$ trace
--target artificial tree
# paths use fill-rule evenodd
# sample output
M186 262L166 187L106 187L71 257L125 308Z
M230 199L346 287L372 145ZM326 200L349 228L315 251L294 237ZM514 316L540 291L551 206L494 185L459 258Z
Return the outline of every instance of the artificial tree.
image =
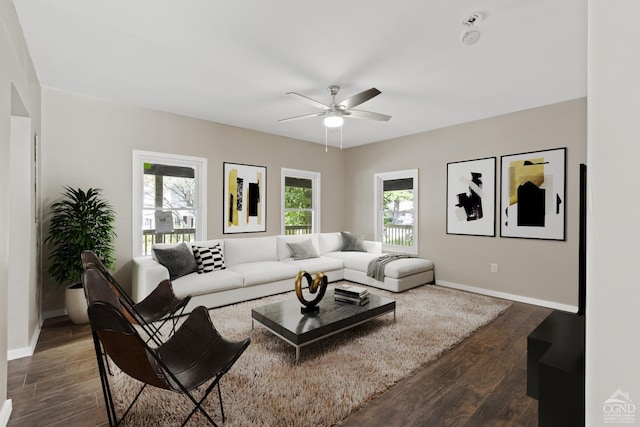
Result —
M114 240L116 236L115 229L115 212L109 202L101 198L101 189L90 188L86 191L66 186L62 200L51 204L51 217L48 235L45 240L50 249L48 272L56 282L69 288L81 288L81 280L83 269L81 254L84 250L92 250L101 260L108 269L113 269L115 262ZM70 308L67 303L67 310L74 321ZM82 313L83 319L86 313Z

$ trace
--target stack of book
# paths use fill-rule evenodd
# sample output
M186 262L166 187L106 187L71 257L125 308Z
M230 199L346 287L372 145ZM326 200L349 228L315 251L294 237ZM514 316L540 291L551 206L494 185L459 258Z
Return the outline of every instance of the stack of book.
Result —
M369 293L367 289L362 287L351 285L347 285L345 284L337 286L334 290L334 297L336 301L338 301L358 305L366 305L369 301Z

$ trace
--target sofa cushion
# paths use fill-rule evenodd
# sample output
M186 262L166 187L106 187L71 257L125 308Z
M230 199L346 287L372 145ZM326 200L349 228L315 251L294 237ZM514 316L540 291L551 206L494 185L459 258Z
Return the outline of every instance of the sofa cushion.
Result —
M364 240L363 245L367 252L380 255L381 253L382 255L382 246L381 242L370 241Z
M345 269L349 269L361 271L367 273L368 265L371 260L377 258L382 254L377 254L365 252L359 252L355 251L347 252L340 251L338 252L333 252L325 254L325 256L342 260Z
M332 233L322 233L318 234L319 250L320 255L322 255L330 252L341 251L342 249L342 240L341 236L339 232Z
M291 279L291 289L294 289L294 280L299 270L295 267L286 263L275 261L261 261L259 262L245 263L227 267L244 278L244 287L288 279Z
M342 244L342 251L351 251L366 252L364 245L364 234L355 234L347 232L341 232Z
M318 241L318 234L306 234L304 235L283 235L277 236L277 252L278 260L283 260L288 258L292 258L292 252L287 243L299 243L310 239L316 252L320 255L320 251Z
M434 267L432 261L421 258L401 258L388 263L385 267L384 274L387 277L396 278L400 278L426 271L432 270Z
M171 281L190 273L197 271L198 267L193 253L186 243L181 243L171 247L160 248L162 247L155 247L152 249L159 263L166 267L168 269Z
M298 242L292 242L286 243L292 253L294 260L301 260L313 258L318 258L319 255L313 244L311 238Z
M239 238L226 239L224 245L224 250L225 264L227 268L235 265L263 261L277 261L277 236L265 236L267 237Z
M234 272L226 269L211 272L207 274L197 274L193 273L176 279L172 283L176 296L181 298L190 295L198 295L207 294L243 287L243 277Z
M211 247L191 246L198 266L197 272L200 274L225 269L224 259L221 247L218 243L215 246Z
M299 260L294 260L293 258L289 258L281 261L281 262L290 264L298 269L298 271L305 271L311 274L319 272L325 272L339 270L344 267L343 261L340 259L322 256L321 257Z

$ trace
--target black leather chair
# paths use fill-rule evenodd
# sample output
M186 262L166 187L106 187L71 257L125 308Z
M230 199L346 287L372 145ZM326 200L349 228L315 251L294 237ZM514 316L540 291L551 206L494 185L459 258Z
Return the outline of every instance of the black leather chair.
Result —
M177 320L182 314L191 297L179 298L175 295L170 280L164 280L144 299L136 304L111 274L95 253L89 250L84 250L81 255L84 269L93 268L99 270L106 279L118 297L123 308L125 316L133 323L141 325L150 338L157 345L161 344L160 335L160 329L167 321L171 320L173 324L172 333L174 332ZM161 321L159 325L152 324Z
M213 326L207 310L201 306L193 310L183 323L167 341L156 348L149 347L123 313L119 299L109 285L104 276L94 269L89 269L84 272L85 283L89 305L88 311L110 426L121 424L147 385L184 394L195 406L182 424L184 426L196 411L201 411L211 425L217 425L201 405L213 389L217 386L222 422L225 418L220 387L220 381L251 343L249 338L237 342L225 340ZM101 355L103 349L124 373L142 382L143 386L119 420L117 417L104 364ZM202 396L198 400L192 393L195 389L211 380Z

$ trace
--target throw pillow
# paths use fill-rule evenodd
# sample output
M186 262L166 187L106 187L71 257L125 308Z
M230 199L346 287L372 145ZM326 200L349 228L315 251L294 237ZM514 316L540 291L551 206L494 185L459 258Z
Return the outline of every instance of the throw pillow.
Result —
M184 242L173 247L165 248L153 248L154 253L159 263L165 266L169 271L171 281L172 280L196 271L198 267L193 253L186 243Z
M353 251L366 252L364 245L364 234L354 234L347 232L341 232L343 246L342 251Z
M212 247L204 247L192 246L193 251L198 267L197 273L200 274L225 269L223 253L220 244L217 244Z
M314 246L311 239L307 239L300 242L296 242L286 243L292 253L294 260L300 260L314 258L318 258L319 255Z

